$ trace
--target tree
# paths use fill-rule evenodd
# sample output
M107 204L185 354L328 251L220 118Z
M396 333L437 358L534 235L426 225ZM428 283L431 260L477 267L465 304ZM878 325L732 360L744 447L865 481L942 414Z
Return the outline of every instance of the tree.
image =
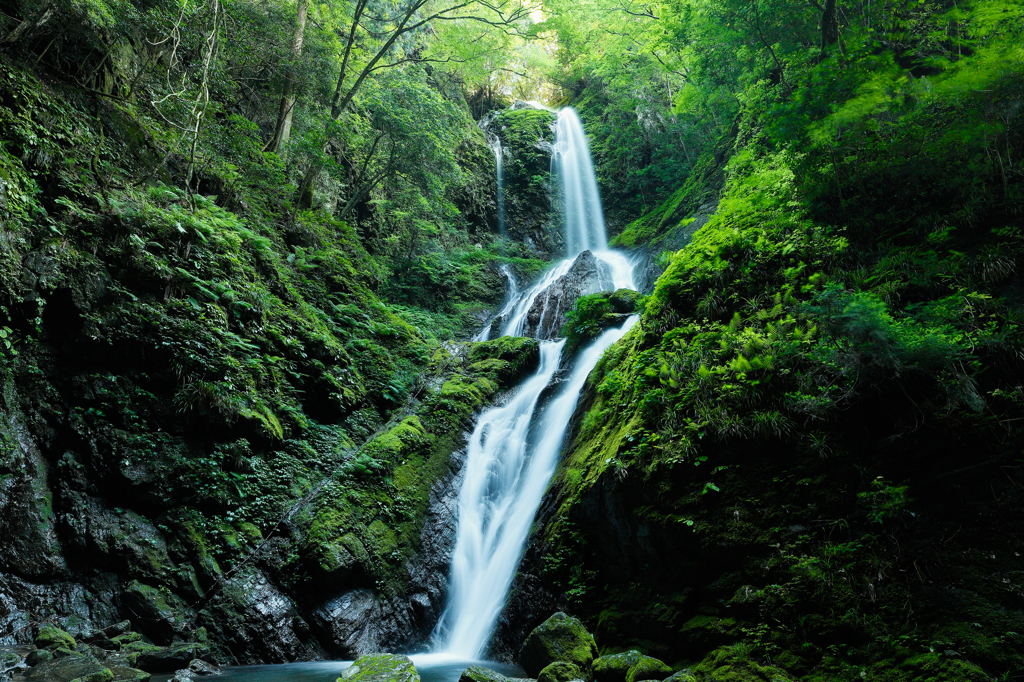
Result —
M289 64L274 133L267 145L265 151L277 153L283 143L287 141L290 135L293 115L296 102L295 91L298 62L302 53L307 17L309 0L298 0L296 10L296 22L291 45Z
M513 30L529 16L529 6L522 0L407 0L396 8L386 4L371 7L371 0L356 0L344 38L339 71L330 107L328 126L338 119L355 98L366 80L377 71L409 64L442 61L425 55L421 46L412 41L408 45L402 42L420 32L428 31L433 22L474 22L501 30ZM313 188L322 169L315 159L305 173L299 188L299 206L311 206Z

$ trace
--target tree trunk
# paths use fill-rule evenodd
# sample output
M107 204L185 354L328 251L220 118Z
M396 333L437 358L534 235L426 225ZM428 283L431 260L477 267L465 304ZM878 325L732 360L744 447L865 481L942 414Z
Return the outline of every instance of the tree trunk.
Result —
M295 92L295 85L298 61L302 52L309 0L298 0L297 7L297 18L291 47L289 68L287 74L278 117L273 137L265 147L265 151L277 153L290 136L293 114L296 101Z
M822 43L823 47L835 44L838 40L839 34L837 0L825 0L821 20Z

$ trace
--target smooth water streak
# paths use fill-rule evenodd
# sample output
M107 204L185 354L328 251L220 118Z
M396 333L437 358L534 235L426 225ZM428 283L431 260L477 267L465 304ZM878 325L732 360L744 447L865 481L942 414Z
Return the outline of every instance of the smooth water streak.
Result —
M607 250L608 246L603 211L587 139L579 118L574 109L567 107L559 112L555 128L555 141L552 157L552 172L558 178L564 210L565 234L567 256L572 257L585 250Z
M579 355L567 379L559 384L555 397L543 407L537 420L531 419L539 397L557 367L564 340L541 342L541 366L508 404L483 413L471 438L465 477L459 500L459 530L453 555L449 602L436 631L443 639L443 654L474 659L482 654L505 601L535 515L555 469L569 423L586 379L606 349L624 336L639 318L632 316L621 328L607 330Z

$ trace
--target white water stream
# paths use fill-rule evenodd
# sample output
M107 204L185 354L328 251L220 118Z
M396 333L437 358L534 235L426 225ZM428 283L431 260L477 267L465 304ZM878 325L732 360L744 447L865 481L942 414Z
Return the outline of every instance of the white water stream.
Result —
M482 655L505 602L534 518L555 469L568 427L586 379L605 351L637 322L634 316L618 329L609 329L578 355L568 374L545 401L541 399L559 368L564 340L541 341L538 371L519 385L508 402L482 413L470 438L464 479L459 497L457 536L452 558L448 603L434 633L437 644L432 658L474 660ZM614 287L633 287L632 266L623 254L608 250L604 220L589 150L580 120L572 109L562 109L558 117L552 165L560 180L565 207L567 258L548 270L534 285L521 293L513 288L499 317L504 320L501 335L521 335L527 315L537 296L568 272L578 254L588 249L610 266ZM475 339L487 339L489 327L485 327Z

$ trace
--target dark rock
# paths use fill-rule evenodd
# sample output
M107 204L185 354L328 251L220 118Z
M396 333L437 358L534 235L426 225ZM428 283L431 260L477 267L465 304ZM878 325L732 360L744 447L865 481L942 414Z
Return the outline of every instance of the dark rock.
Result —
M209 648L205 645L197 643L185 643L140 653L135 664L139 668L148 672L169 672L186 668L193 659L212 660Z
M662 681L664 682L698 682L691 669L688 668L677 672Z
M459 682L506 682L507 678L498 672L482 666L471 666L464 671L460 677Z
M40 627L39 632L35 638L34 643L37 648L42 649L54 649L62 647L68 649L72 649L76 648L76 642L73 636L61 629L49 624L45 624Z
M373 621L372 615L376 612L377 600L374 592L364 588L358 588L344 593L328 601L312 614L313 622L329 633L330 638L343 655L359 656L373 650L376 642L371 628L366 627Z
M577 665L563 661L557 661L545 667L538 675L537 682L571 682L574 680L582 680L586 677Z
M189 664L188 668L195 676L218 675L223 674L217 667L206 661L199 659L194 659Z
M383 653L371 653L360 657L349 667L342 674L338 681L353 682L420 682L420 677L410 659L406 656Z
M53 656L51 651L44 649L37 649L30 652L26 657L25 661L28 666L35 666L52 659Z
M117 649L121 649L126 645L133 642L140 641L142 637L138 632L127 632L125 633L114 637L111 641Z
M112 638L128 633L131 629L131 623L127 619L104 628L100 631L106 636Z
M78 500L79 512L85 518L88 551L95 556L100 565L112 570L120 570L129 575L158 584L173 584L173 564L168 555L167 545L162 533L148 520L131 510L112 510L104 507L98 500Z
M614 283L611 266L596 257L588 250L579 254L566 274L556 280L536 297L527 314L522 335L538 339L550 339L561 335L561 330L565 322L565 316L574 307L576 300L582 296L614 289Z
M31 580L57 577L67 573L67 565L58 540L49 479L50 471L35 441L21 422L20 415L11 415L9 423L4 424L5 438L13 447L4 447L4 469L11 472L0 478L0 539L0 570L7 567L12 572Z
M590 671L593 660L597 657L598 651L593 637L578 619L559 611L532 631L524 643L520 655L520 663L530 677L535 677L550 664L559 661L573 663L585 672Z
M47 682L70 682L74 680L88 680L92 682L109 682L114 679L112 672L94 657L74 655L62 658L54 658L31 668L26 674L26 679Z
M85 643L96 648L109 651L114 651L119 648L117 644L101 633L94 633L83 639Z
M593 674L596 682L625 682L627 674L634 665L643 658L643 654L635 649L626 652L598 657L593 663Z
M217 594L211 605L204 612L201 622L209 630L212 641L230 641L233 655L248 662L279 662L323 658L323 652L317 645L304 643L308 637L299 633L309 633L309 625L296 605L273 581L264 570L250 569L237 575L233 581Z
M147 682L151 677L150 673L132 667L110 664L109 667L113 675L113 682ZM110 663L108 660L104 663Z
M642 682L646 680L662 680L673 672L672 668L667 665L663 662L655 658L647 656L643 656L631 666L626 675L626 682Z
M184 601L173 594L139 582L135 579L126 588L123 600L125 607L132 615L135 626L155 642L162 645L170 644L176 636L182 634L179 627L186 608Z

